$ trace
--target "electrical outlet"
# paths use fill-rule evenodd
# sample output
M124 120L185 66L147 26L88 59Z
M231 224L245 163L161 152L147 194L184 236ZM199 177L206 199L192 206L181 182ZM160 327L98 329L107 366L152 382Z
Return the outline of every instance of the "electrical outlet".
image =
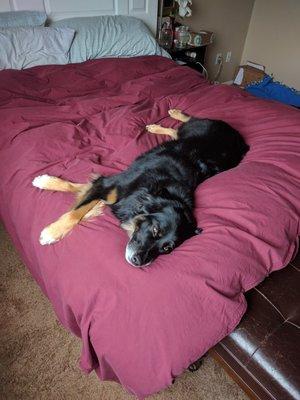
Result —
M232 55L231 51L228 51L226 54L226 60L225 60L227 63L231 61L231 55Z
M216 54L215 65L216 65L220 64L222 60L222 53L218 53Z

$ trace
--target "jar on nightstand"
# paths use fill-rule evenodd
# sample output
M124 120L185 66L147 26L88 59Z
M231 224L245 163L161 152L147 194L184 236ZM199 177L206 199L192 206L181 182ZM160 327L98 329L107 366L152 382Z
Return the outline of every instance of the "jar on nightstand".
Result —
M181 48L182 48L186 47L189 41L190 41L191 35L189 31L189 27L187 26L182 25L180 26L175 28L175 43L176 47Z

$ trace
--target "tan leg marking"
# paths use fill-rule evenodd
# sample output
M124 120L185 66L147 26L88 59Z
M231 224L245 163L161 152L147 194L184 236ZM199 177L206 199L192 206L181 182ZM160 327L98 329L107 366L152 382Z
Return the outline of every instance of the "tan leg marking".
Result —
M85 197L87 193L91 188L92 187L92 183L88 183L86 184L82 184L82 187L77 191L75 195L76 199L76 201L74 207L75 208Z
M105 204L103 201L98 201L98 203L86 214L85 215L82 219L82 221L86 221L87 220L98 216L102 214L103 214L104 209L106 205Z
M116 187L112 189L108 194L106 198L105 203L111 205L115 203L116 203L116 202L118 198L118 194L117 189Z
M187 122L189 121L191 117L182 113L181 110L177 109L170 109L168 112L171 118L178 120L182 122Z
M86 190L88 184L83 184L73 183L62 179L57 177L46 175L43 175L35 177L32 183L32 185L41 189L57 191L78 193L83 191Z
M120 227L126 231L129 237L130 238L131 238L133 234L135 229L135 224L131 221L133 220L126 222L121 224Z
M177 134L177 130L172 128L166 128L156 124L151 124L153 125L147 125L146 128L148 132L160 135L167 135L171 137L176 140L178 138Z
M76 225L95 207L99 200L95 200L75 210L74 209L62 215L58 220L53 223L49 225L41 232L40 239L40 244L45 245L54 243L58 241L68 234L73 228Z
M78 203L79 204L84 197L88 191L92 187L92 183L82 184L70 182L57 177L46 175L36 176L32 182L33 186L37 187L44 190L48 190L64 192L70 192L75 193L76 197L76 201L74 205L74 209ZM97 213L95 210L95 215Z

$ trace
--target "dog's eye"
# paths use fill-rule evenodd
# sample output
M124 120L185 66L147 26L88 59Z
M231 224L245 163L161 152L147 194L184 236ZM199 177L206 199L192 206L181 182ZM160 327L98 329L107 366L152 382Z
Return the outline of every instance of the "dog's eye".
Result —
M155 237L153 238L158 237L159 233L159 230L157 226L153 226L152 231L153 237Z

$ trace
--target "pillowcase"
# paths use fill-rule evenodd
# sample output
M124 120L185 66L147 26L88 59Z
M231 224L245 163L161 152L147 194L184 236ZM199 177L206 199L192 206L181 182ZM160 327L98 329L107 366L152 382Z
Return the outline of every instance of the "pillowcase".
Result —
M11 12L6 12L0 13L0 28L26 27L31 26L42 26L46 23L47 16L45 12L35 11L13 11Z
M73 28L76 32L74 40L70 50L70 62L82 62L87 60L105 57L129 57L147 55L162 55L169 57L168 53L161 49L149 30L143 22L137 18L125 16L99 16L95 17L85 17L65 19L53 22L50 26Z
M20 28L0 29L0 69L20 69L27 68L39 65L52 64L64 64L68 63L69 55L69 51L75 32L71 29L35 27L29 27L27 28Z

